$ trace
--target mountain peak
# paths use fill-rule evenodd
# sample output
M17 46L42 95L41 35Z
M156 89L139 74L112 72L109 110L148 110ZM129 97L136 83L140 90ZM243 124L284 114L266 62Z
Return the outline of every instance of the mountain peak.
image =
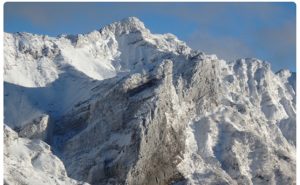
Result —
M124 33L129 33L138 31L143 32L150 32L145 26L143 22L136 17L129 17L125 18L120 21L115 22L104 27L101 31L109 30L117 34L118 35L120 35Z
M144 24L141 20L136 17L128 17L123 19L119 22L121 22L125 24L130 24L135 25L144 26Z
M58 184L71 185L88 183L92 185L117 184L209 184L296 184L296 75L282 69L277 76L272 72L268 63L254 58L247 58L229 62L219 59L214 55L208 55L190 48L172 34L152 34L137 17L129 17L120 21L110 24L99 30L85 34L67 35L57 38L28 34L4 34L4 123L16 131L5 128L5 170L4 179L7 184L44 184ZM59 153L60 160L54 155ZM48 141L49 145L40 140Z

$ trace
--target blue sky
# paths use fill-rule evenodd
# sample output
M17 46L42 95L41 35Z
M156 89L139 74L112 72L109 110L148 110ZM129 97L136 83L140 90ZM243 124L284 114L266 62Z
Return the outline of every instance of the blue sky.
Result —
M109 23L131 16L135 16L144 22L146 27L150 29L152 33L172 33L185 42L194 49L198 49L209 54L217 54L219 58L230 60L247 57L253 57L270 62L274 71L285 68L296 71L296 5L293 3L202 3L198 2L190 3L123 3L23 3L14 3L5 3L4 8L4 32L28 32L47 35L54 36L64 33L72 34L89 32L93 30L98 29Z

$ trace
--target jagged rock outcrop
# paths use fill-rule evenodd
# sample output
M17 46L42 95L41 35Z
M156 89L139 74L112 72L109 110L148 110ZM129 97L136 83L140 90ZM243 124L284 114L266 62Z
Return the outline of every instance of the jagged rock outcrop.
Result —
M285 70L273 73L268 63L254 58L239 59L233 62L227 62L219 59L215 56L192 50L184 43L171 34L159 35L152 34L137 18L128 18L87 34L71 36L63 35L57 38L49 38L27 34L12 35L6 33L5 78L5 105L6 123L14 129L23 128L19 134L30 138L41 133L36 128L32 118L47 114L51 118L50 127L46 129L48 143L54 148L54 152L63 162L69 177L81 181L96 185L107 184L206 184L295 184L296 156L296 105L295 74ZM23 84L13 74L20 69L26 80L24 86L35 86L35 90L12 86ZM24 60L28 69L36 70L35 65L40 66L36 76L27 74L25 67L19 63ZM53 70L52 76L43 75L47 61ZM9 115L10 110L18 110L20 115ZM31 39L36 39L36 45L28 44ZM13 48L11 40L18 44ZM40 74L43 80L37 80ZM23 102L22 107L15 106Z
M31 122L26 124L24 127L17 129L18 131L18 135L21 137L23 137L31 139L37 139L46 140L47 138L47 131L49 124L49 117L48 115L44 115L35 119Z

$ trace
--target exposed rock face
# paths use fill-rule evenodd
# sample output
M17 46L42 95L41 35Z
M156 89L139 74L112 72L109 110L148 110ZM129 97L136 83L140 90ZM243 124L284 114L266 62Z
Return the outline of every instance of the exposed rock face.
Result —
M24 137L32 139L39 139L46 140L47 138L47 129L49 121L49 117L48 115L44 115L35 119L30 123L28 123L22 128L20 128L18 133L20 137Z
M191 49L171 34L161 35L152 35L137 18L129 18L120 22L114 23L90 34L73 36L64 36L49 39L57 45L57 50L41 50L41 56L48 60L52 60L57 65L66 65L55 69L64 70L64 76L44 81L40 84L55 82L47 85L46 95L52 94L42 105L46 105L51 99L53 109L47 113L54 120L51 129L46 129L49 144L55 149L55 153L64 163L68 176L74 179L96 185L107 184L161 184L295 184L296 156L296 114L295 75L287 70L283 70L275 74L271 71L269 64L257 59L241 59L230 63ZM88 47L91 51L86 61L101 68L88 74L89 69L68 61L72 56L65 53L76 50L78 55L85 55ZM26 125L19 134L33 139L40 135L42 129L35 129L44 122ZM45 112L44 106L32 106L36 92L26 91L21 95L27 97L28 107L32 107L32 112L38 115ZM25 118L30 121L30 116L24 115L16 119L10 116L6 121L13 128L25 124L21 121L13 122ZM70 83L70 90L62 96L56 90ZM9 83L17 83L10 70L6 79ZM109 76L102 71L103 64L110 64ZM19 93L11 93L12 86L8 84L6 92L13 98ZM23 56L26 46L20 45L21 50L11 50ZM7 98L5 106L18 110ZM30 85L39 84L29 77ZM55 102L55 93L62 98ZM62 44L62 39L68 40L67 44ZM59 61L53 55L61 57Z

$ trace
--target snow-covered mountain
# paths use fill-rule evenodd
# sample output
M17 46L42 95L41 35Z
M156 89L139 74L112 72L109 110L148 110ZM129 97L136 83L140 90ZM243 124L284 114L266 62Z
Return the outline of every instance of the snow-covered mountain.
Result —
M254 58L239 59L233 62L228 62L192 49L171 34L152 34L138 18L131 17L106 26L98 31L80 35L62 35L55 38L27 33L4 34L4 99L5 145L5 176L5 183L10 184L38 184L37 176L49 184L78 184L87 183L95 185L108 184L279 184L296 184L296 81L295 74L285 69L273 74L268 63ZM18 175L9 172L19 168Z

